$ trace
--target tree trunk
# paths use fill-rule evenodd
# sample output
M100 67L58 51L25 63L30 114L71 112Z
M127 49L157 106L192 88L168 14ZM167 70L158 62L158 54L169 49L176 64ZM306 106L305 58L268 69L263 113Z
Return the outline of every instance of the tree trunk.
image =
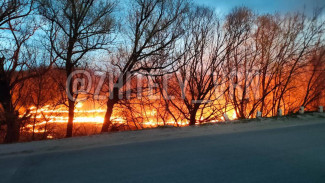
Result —
M192 111L190 115L190 121L189 126L194 126L196 123L196 111Z
M68 97L68 109L69 111L68 116L68 120L66 136L67 138L72 137L73 128L74 112L75 106L75 102L73 98L74 96L73 89L73 81L74 83L73 76L70 81L66 87L68 87L68 91L66 91L70 93L67 93ZM66 64L66 71L67 77L68 79L70 75L73 71L73 66L71 63L71 54L68 54L68 60ZM72 97L72 98L69 98L69 96Z
M108 132L111 125L112 124L111 119L111 118L113 111L114 106L116 103L114 100L110 99L109 99L107 103L107 110L105 116L104 121L101 132L103 133Z
M75 102L69 99L69 114L68 118L67 131L66 136L67 138L72 137L73 128L74 112L75 106Z
M13 107L10 95L6 98L5 102L2 103L3 105L4 110L5 114L5 118L7 126L7 131L5 139L5 143L12 143L17 142L19 141L20 131L20 124L18 114L16 114L14 107Z
M12 143L17 142L19 141L20 131L20 125L19 121L14 113L8 113L7 111L6 118L7 128L7 132L5 138L5 143Z
M5 115L5 123L7 126L7 132L5 138L5 143L12 143L17 142L19 141L20 131L20 124L18 114L16 114L14 107L12 103L12 98L10 92L10 88L9 83L6 79L4 72L0 73L0 89L1 87L0 94L0 103L2 104ZM2 63L3 61L4 60L0 60Z

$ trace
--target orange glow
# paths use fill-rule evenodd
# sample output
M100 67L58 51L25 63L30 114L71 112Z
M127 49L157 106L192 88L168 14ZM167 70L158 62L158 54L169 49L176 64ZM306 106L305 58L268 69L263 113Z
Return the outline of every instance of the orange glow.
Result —
M46 125L57 124L61 124L64 128L68 121L68 112L67 107L63 105L57 107L53 107L48 105L38 109L34 106L29 107L30 112L32 120L36 120L35 124L29 124L25 126L25 130L29 132L39 133L39 134L47 132ZM76 104L75 109L74 123L78 126L78 124L87 125L92 125L99 130L104 121L104 117L106 112L106 109L100 107L96 108L93 104L89 105L89 104L80 102ZM177 126L181 127L189 125L189 121L180 119L176 122L171 119L164 121L156 117L159 115L158 110L147 107L143 111L143 115L142 119L139 123L141 128L154 128L162 126ZM134 123L130 122L127 117L121 117L126 114L122 111L115 111L118 113L113 113L111 118L113 125L122 127L125 125L134 125ZM206 116L201 116L200 120L197 121L197 125L207 123L218 123L220 120L214 120L207 122L203 122ZM231 121L237 118L236 112L231 109L227 113ZM55 138L52 134L48 134L48 138Z
M237 115L235 111L234 110L232 116L232 120L233 120L237 119Z
M37 110L37 108L32 105L29 109L33 119L35 118L38 122L34 126L42 126L46 124L53 123L65 124L68 120L68 115L69 111L64 107L57 108L53 109L49 106L45 106ZM84 109L84 105L81 103L76 104L75 112L74 123L97 124L101 124L103 123L106 110L101 108L97 109L92 109L88 110ZM159 122L149 119L154 119L157 113L155 110L147 111L145 112L149 120L142 123L143 128L153 128L166 125L171 126L184 126L188 125L188 122L181 121L176 123L175 121ZM113 124L126 124L126 119L122 117L116 116L113 115L111 119ZM35 129L34 132L37 133L43 133L45 130L39 130ZM32 128L34 125L30 124L25 127Z

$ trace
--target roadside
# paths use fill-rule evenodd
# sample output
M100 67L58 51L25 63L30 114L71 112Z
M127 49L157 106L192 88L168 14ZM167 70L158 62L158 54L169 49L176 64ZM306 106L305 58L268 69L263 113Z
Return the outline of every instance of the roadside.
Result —
M325 123L325 114L315 113L308 113L310 114L300 115L268 118L234 121L226 123L212 124L206 124L201 126L176 128L160 128L144 130L113 133L89 136L85 137L77 137L73 138L56 140L40 141L26 143L8 144L0 145L0 158L4 158L12 156L21 156L39 154L52 152L71 151L75 150L118 145L140 142L144 142L183 138L201 136L234 133L241 132L256 131L281 128L304 125L323 123Z

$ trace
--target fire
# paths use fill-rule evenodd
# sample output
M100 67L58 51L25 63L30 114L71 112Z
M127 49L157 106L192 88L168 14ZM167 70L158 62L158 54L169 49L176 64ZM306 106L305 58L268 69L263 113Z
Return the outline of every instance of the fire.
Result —
M68 115L69 111L62 107L56 108L52 108L52 110L50 106L45 106L42 108L37 109L35 106L29 108L31 115L39 121L36 125L43 125L47 123L67 123L68 119ZM74 112L75 112L74 123L86 123L101 124L103 123L106 110L101 108L97 109L92 109L88 110L84 109L84 104L78 103ZM189 121L179 121L177 122L170 120L166 122L151 120L150 121L150 117L148 121L143 122L143 126L151 128L154 127L166 125L171 126L184 126L188 125ZM123 124L127 122L124 118L117 116L112 116L112 120L114 124ZM233 110L227 113L231 120L237 119L236 112ZM154 118L158 111L152 110L146 111L146 115ZM212 122L218 122L217 120ZM223 120L226 120L223 118L222 116Z
M33 130L35 134L36 133L45 133L46 131L45 126L49 124L60 124L64 126L68 121L68 111L66 106L53 107L48 105L41 108L38 108L34 106L28 107L31 115L31 119L36 121L35 124L29 124L25 126L25 129L30 132ZM106 111L105 109L99 107L97 108L91 105L88 105L80 102L76 104L74 112L75 112L74 121L75 124L94 125L95 128L100 128L103 122ZM149 108L144 111L146 118L145 120L141 122L141 128L155 128L161 126L189 126L189 121L185 120L175 121L171 119L165 121L161 121L157 119L158 111ZM127 119L122 117L115 114L111 119L113 124L117 126L122 126L128 123ZM227 113L231 120L238 118L234 110L230 110ZM196 124L202 123L199 121L204 121L204 117L202 115L201 118ZM218 120L213 120L208 123L218 123ZM47 134L51 136L53 134Z
M148 122L144 122L143 125L144 127L149 128L153 128L161 126L186 126L190 123L188 122L179 122L171 121L163 122L147 121Z
M29 109L31 110L30 114L35 115L36 115L35 118L38 119L44 119L44 122L40 123L40 124L48 122L53 123L66 123L68 120L67 114L70 112L68 110L58 109L49 109L49 106L44 106L46 107L36 110L36 107L30 107ZM77 105L75 111L76 117L74 118L74 122L79 123L103 123L104 119L104 115L100 113L105 113L105 109L88 110L78 110L80 109L77 109L82 107L82 105ZM118 117L117 121L122 121L122 119ZM85 115L87 116L82 116Z
M67 123L68 119L68 115L69 111L65 107L53 108L47 105L42 108L37 109L34 105L29 108L31 116L34 120L34 118L38 121L36 126L41 126L50 123ZM74 111L75 115L74 119L74 123L101 124L104 122L104 118L106 110L101 108L97 109L92 109L86 110L84 104L78 103ZM111 120L113 124L124 124L127 122L124 118L117 116L112 116ZM148 127L155 127L165 124L162 122L157 123L153 121L148 121L143 123L143 126ZM152 116L156 115L156 111L152 110L146 112L148 116ZM173 125L176 123L172 121L168 121L167 124L169 125ZM33 125L27 125L28 128L33 127Z
M236 111L232 110L231 111L226 113L227 117L228 115L230 120L234 120L238 119ZM220 118L225 121L226 121L225 117L223 116Z
M235 111L233 111L232 118L233 120L237 119L237 115Z

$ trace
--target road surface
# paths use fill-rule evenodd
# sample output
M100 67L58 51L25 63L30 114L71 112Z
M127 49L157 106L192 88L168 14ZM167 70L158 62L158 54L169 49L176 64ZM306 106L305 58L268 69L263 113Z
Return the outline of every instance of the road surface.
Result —
M276 129L204 136L144 142L71 151L18 156L0 157L0 182L79 182L169 182L260 182L325 182L325 123L280 128Z

